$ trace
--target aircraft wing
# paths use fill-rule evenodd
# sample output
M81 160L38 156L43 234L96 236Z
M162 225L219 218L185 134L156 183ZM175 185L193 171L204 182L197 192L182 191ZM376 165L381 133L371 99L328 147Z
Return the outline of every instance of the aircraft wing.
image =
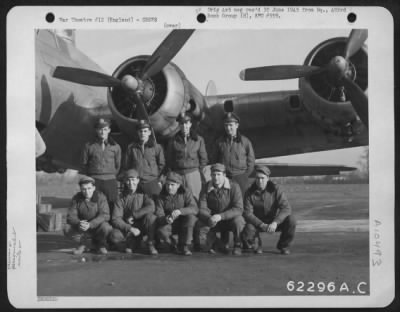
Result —
M338 165L301 164L278 163L274 163L259 161L255 163L266 165L271 171L271 177L276 177L299 176L305 176L328 175L335 175L339 174L343 171L353 171L358 168L353 167ZM254 177L255 173L253 172L250 176Z

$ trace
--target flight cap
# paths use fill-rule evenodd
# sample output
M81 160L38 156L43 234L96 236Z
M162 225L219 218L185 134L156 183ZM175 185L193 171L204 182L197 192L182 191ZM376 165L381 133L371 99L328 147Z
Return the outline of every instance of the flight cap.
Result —
M265 175L270 176L271 172L269 168L266 165L256 164L254 168L255 170L255 172L259 172L265 174Z
M82 175L79 181L79 185L90 183L94 184L93 185L95 184L95 180L92 178L88 176L83 175L83 177Z
M180 184L182 185L183 182L182 177L181 175L175 172L172 172L172 171L168 173L166 177L166 181L168 181Z
M139 123L137 127L137 130L140 130L146 128L151 129L151 127L149 123L145 120L139 120Z
M223 118L224 123L228 123L233 122L240 123L240 119L237 115L232 112L231 112L224 114L224 120Z
M100 118L96 121L95 125L95 129L100 129L106 127L110 127L111 123L110 120L104 118Z
M190 115L186 114L182 115L179 115L177 119L177 121L181 124L188 122L186 121L191 121L191 119L192 119Z
M126 171L123 176L123 179L126 180L130 178L139 178L139 173L134 169L130 169Z
M226 170L225 166L224 165L220 163L215 163L217 164L213 164L211 167L211 172L216 171L225 172Z

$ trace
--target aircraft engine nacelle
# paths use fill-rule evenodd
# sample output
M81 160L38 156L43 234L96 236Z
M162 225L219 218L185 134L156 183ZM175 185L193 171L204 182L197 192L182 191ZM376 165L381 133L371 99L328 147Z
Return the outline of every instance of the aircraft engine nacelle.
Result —
M170 62L159 72L143 81L143 87L142 98L149 116L150 122L157 136L162 139L170 137L178 131L178 124L176 120L179 114L190 112L194 117L201 118L203 109L205 105L204 99L200 92L188 81L182 71L174 64ZM109 89L108 96L109 105L113 115L121 131L133 138L136 134L136 128L138 121L138 111L137 106L132 95L121 87L114 87ZM137 77L150 56L137 56L127 60L118 67L112 75L120 79L127 74Z
M330 131L340 134L347 132L350 126L353 130L362 126L351 103L346 97L346 90L338 84L335 84L333 80L324 72L299 79L299 87L303 102L306 108L323 127ZM331 61L335 56L342 55L346 45L347 38L342 37L330 39L321 43L312 50L306 58L304 65L318 66L323 67ZM367 94L368 84L368 54L365 46L364 46L349 59L349 69L356 84Z

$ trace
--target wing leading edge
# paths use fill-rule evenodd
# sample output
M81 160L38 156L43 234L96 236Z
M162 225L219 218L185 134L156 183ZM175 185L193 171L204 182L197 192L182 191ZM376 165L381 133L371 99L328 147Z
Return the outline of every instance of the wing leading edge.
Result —
M344 171L353 171L358 168L348 166L338 165L301 164L278 163L274 163L264 162L257 161L257 164L267 165L271 171L271 177L276 177L299 176L305 176L328 175L335 175L339 174ZM254 177L255 173L254 171L250 176Z

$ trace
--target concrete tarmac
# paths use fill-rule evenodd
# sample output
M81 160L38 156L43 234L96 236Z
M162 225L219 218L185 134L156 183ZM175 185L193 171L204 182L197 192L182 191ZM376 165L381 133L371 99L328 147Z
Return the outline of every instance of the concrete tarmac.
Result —
M86 253L81 256L75 256L70 253L76 246L60 233L42 232L37 233L37 296L260 296L285 295L369 295L369 245L368 208L369 204L368 185L287 185L286 190L298 223L296 236L291 251L291 255L286 256L279 254L275 247L280 233L262 235L264 253L260 256L253 253L244 253L240 256L221 254L213 255L203 252L196 252L190 257L183 256L161 251L158 256L147 256L144 251L130 255L113 251L104 256L93 253ZM53 208L65 211L73 192L65 188L53 188L47 185L41 189L45 200L53 203ZM328 283L336 287L327 288Z
M162 252L157 256L148 256L144 252L130 255L117 252L111 252L105 256L87 252L81 256L70 255L73 245L60 235L38 234L38 295L43 296L233 296L304 295L327 294L326 290L321 292L292 292L287 289L289 281L308 283L324 282L326 286L330 281L338 285L346 283L350 289L348 293L340 293L337 288L334 294L343 295L358 294L357 285L364 282L362 291L368 293L369 278L368 233L364 232L299 232L291 254L287 256L279 254L275 247L279 234L270 235L262 234L264 254L245 253L241 256L237 256L221 254L213 255L203 252L197 252L189 257Z

